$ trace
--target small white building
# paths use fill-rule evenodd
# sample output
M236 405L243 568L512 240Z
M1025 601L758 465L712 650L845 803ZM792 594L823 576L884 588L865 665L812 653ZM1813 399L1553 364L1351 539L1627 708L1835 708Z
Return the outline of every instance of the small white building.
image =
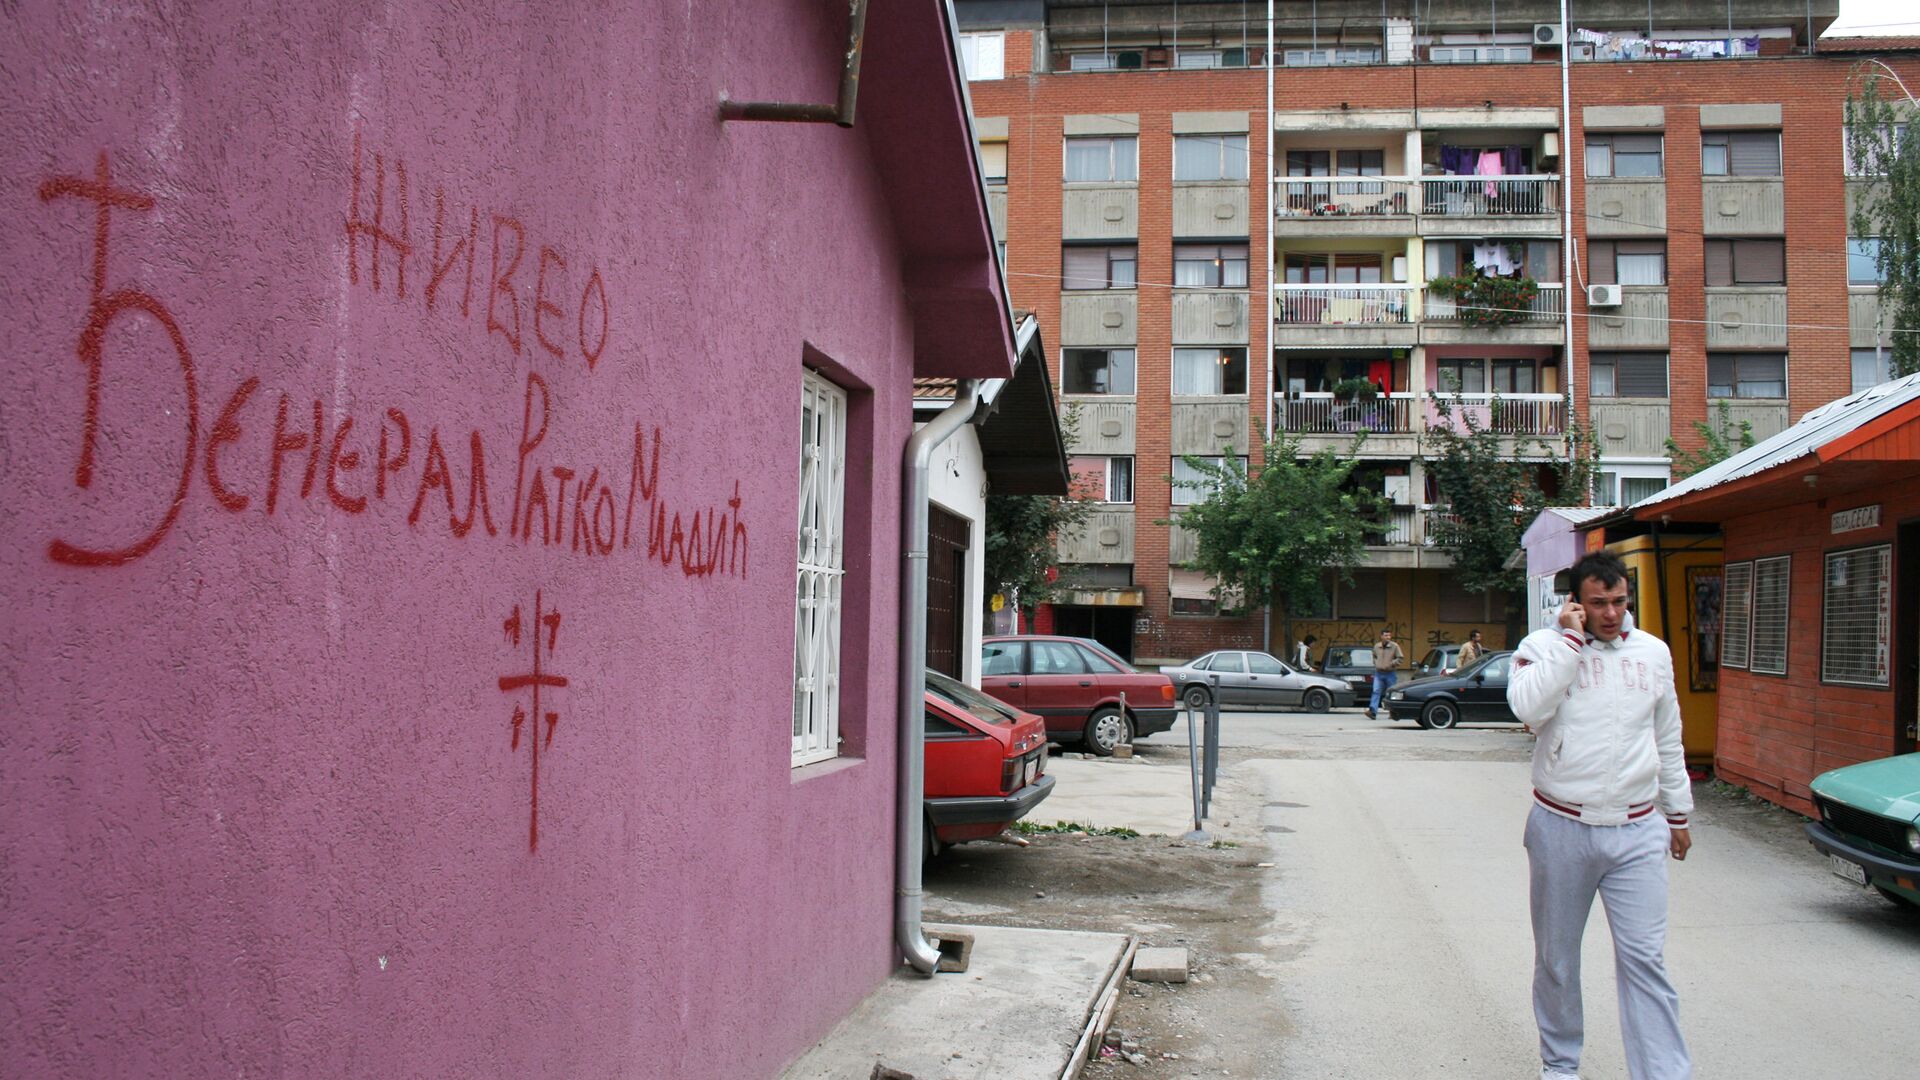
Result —
M936 448L930 487L927 617L927 666L976 686L985 607L984 578L986 500L989 493L1012 495L1066 495L1069 483L1064 441L1037 320L1031 314L1020 317L1016 329L1017 365L1011 378L987 380L980 385L980 403L969 425ZM953 379L915 379L914 408L916 428L953 404L958 386Z

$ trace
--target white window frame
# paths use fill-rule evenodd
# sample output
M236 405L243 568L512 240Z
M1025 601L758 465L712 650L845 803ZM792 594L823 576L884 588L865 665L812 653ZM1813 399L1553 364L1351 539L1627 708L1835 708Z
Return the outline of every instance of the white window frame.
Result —
M1884 689L1890 687L1892 636L1891 617L1892 549L1889 543L1825 552L1822 582L1822 683ZM1878 588L1870 610L1840 613L1857 619L1862 614L1873 621L1878 677L1862 677L1853 673L1834 674L1835 652L1844 642L1846 627L1835 627L1834 572L1837 563L1845 565L1864 558L1878 557Z
M1190 456L1222 468L1226 467L1227 457L1218 455L1176 455L1171 459L1170 476L1175 483L1170 483L1170 506L1177 507L1197 505L1206 501L1213 492L1200 488L1180 486L1187 481L1205 481L1210 479L1196 470L1190 470L1183 458ZM1246 455L1237 455L1243 473L1248 469L1250 460Z
M1719 666L1726 669L1746 669L1750 663L1753 569L1751 560L1726 564L1724 570L1722 634Z
M1791 611L1791 555L1754 559L1754 595L1749 670L1757 674L1785 676L1789 666ZM1762 626L1763 611L1761 606L1762 576L1777 569L1781 574L1777 624ZM1763 660L1761 645L1763 630L1779 640L1777 660L1770 654Z
M997 81L1005 78L1005 32L965 33L960 34L961 55L966 81Z
M845 497L847 393L809 369L803 373L798 550L796 579L794 704L791 765L796 768L839 756L840 636L842 592L845 574Z
M1136 134L1104 134L1100 135L1071 135L1063 137L1063 183L1137 184L1139 175L1139 140ZM1069 147L1076 142L1089 145L1094 142L1107 143L1108 163L1106 177L1068 178L1067 155ZM1121 170L1117 165L1123 156L1130 159L1129 169ZM1126 153L1120 151L1123 144L1127 147Z
M1096 461L1100 462L1100 501L1112 504L1130 505L1134 502L1135 464L1133 455L1091 455L1073 454L1071 458ZM1125 484L1125 498L1117 498L1114 462L1124 462Z
M1245 133L1216 132L1180 134L1174 136L1174 152L1172 156L1173 178L1174 182L1242 182L1248 180L1250 166L1249 135ZM1212 143L1213 175L1197 176L1181 176L1178 170L1183 157L1180 151L1183 144L1188 146L1203 145Z

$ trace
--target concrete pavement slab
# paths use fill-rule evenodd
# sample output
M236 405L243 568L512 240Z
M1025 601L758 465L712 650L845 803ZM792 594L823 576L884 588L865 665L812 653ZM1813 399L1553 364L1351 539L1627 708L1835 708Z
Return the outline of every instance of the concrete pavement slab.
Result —
M1056 780L1054 791L1030 816L1035 824L1070 822L1102 828L1129 828L1146 835L1185 836L1193 827L1192 777L1185 746L1136 744L1132 759L1090 758L1064 755L1049 761L1047 767ZM1257 825L1250 821L1237 829L1233 809L1253 805L1247 795L1252 789L1235 777L1229 767L1217 775L1210 817L1204 828L1211 837L1243 840L1257 837Z
M975 937L969 971L928 977L901 971L871 994L823 1040L784 1073L785 1080L843 1080L869 1077L876 1063L910 1074L918 1080L1059 1080L1087 1028L1098 997L1125 954L1129 938L1120 934L977 926L952 927Z

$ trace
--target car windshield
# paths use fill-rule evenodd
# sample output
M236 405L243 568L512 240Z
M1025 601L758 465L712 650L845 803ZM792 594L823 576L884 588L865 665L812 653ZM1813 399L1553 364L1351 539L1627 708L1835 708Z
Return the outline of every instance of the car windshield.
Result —
M1006 724L1014 722L1017 718L1006 706L982 692L941 673L929 670L926 673L926 690L938 699L969 714L985 723Z
M1368 647L1334 647L1329 649L1326 661L1327 666L1365 666L1373 663L1372 649Z
M1455 675L1465 677L1480 673L1485 669L1495 660L1504 658L1504 654L1486 655L1479 658L1469 665L1456 671Z

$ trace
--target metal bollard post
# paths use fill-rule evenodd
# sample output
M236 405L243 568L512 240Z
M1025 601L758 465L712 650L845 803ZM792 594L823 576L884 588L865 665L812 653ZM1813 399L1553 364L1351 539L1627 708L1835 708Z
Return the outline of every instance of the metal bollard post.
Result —
M1193 804L1193 830L1181 838L1190 841L1207 841L1209 837L1202 827L1203 816L1198 729L1200 711L1194 708L1191 703L1186 703L1186 718L1188 735Z
M1203 791L1202 804L1203 816L1210 816L1211 798L1217 777L1219 761L1220 717L1218 675L1208 675L1214 691L1210 694L1206 714L1205 750L1203 765Z

